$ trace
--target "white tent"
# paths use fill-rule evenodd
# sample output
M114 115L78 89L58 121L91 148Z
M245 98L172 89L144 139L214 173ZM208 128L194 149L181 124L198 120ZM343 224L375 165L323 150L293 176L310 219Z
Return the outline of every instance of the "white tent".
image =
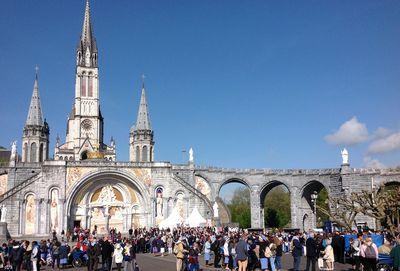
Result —
M185 221L185 224L190 226L191 227L197 227L201 225L203 225L207 223L206 219L203 218L199 212L197 208L198 207L195 207L189 216Z
M160 228L165 228L163 229L170 228L174 228L178 226L176 225L180 225L183 223L183 219L178 212L177 208L174 208L172 212L169 217L162 221L160 223L158 226Z

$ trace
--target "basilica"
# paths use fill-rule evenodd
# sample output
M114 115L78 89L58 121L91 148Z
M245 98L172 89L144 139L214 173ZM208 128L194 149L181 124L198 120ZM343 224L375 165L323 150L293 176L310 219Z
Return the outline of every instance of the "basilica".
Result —
M136 123L126 132L129 137L129 161L117 161L115 142L112 138L108 145L104 141L104 117L101 111L98 58L100 57L91 21L90 5L86 1L82 31L76 48L75 97L68 119L65 139L56 138L54 157L49 157L50 127L43 115L39 91L39 78L36 72L27 118L22 133L22 143L20 155L15 141L12 148L8 165L0 165L0 234L14 237L29 236L47 236L54 231L58 233L80 227L94 230L102 234L113 228L123 233L138 227L173 227L179 225L217 225L223 222L229 223L229 211L219 197L220 187L231 182L243 183L250 191L251 227L260 227L264 225L264 198L275 186L284 185L290 194L291 224L293 228L308 229L316 226L312 196L325 188L332 197L387 183L400 182L400 171L396 169L367 169L350 167L347 150L342 152L343 159L337 168L323 169L233 169L195 166L192 149L186 164L175 164L156 161L154 157L155 140L151 124L145 86L142 85ZM370 218L360 217L359 221L374 223Z

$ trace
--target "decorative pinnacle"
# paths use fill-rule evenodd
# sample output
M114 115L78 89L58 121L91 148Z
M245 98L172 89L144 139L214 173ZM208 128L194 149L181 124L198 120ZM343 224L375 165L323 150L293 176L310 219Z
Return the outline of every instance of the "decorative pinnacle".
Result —
M35 67L35 76L37 79L38 75L39 68L37 64Z
M145 88L145 80L146 76L143 74L141 75L142 83L142 88Z

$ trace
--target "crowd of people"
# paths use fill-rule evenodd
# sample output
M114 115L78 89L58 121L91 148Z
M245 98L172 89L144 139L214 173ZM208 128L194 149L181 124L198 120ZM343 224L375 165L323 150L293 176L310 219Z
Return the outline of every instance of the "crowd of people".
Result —
M219 269L244 271L251 270L260 270L277 271L282 270L282 255L291 253L291 257L285 257L285 260L290 259L294 271L300 270L301 262L306 260L306 270L335 270L335 262L352 264L353 270L360 271L376 270L379 254L385 254L393 259L394 270L400 270L400 240L385 233L381 233L384 237L383 245L377 246L371 237L370 232L358 233L356 238L351 238L348 250L345 249L345 236L352 233L343 233L335 232L331 234L310 231L305 233L279 231L245 230L234 228L201 227L193 228L179 227L174 229L145 228L129 230L129 234L124 236L115 230L111 230L106 236L100 236L96 232L75 228L72 233L62 234L58 236L54 233L53 238L36 242L10 240L2 245L0 252L0 270L8 270L19 271L23 269L30 271L37 271L42 266L46 265L52 268L64 269L70 266L78 266L85 265L88 271L99 270L110 271L113 265L119 271L135 271L139 270L136 260L137 253L150 253L158 257L163 257L169 254L176 258L176 271L197 271L201 269L199 261L203 262L203 267L211 266Z

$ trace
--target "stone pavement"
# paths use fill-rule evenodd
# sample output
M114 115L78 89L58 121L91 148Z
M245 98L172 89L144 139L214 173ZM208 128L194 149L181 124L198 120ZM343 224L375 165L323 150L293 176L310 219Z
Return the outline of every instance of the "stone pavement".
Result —
M175 265L176 261L175 257L172 255L168 255L163 257L159 256L154 256L151 254L137 254L137 260L140 267L142 271L154 271L152 270L161 271L175 271L176 269ZM283 270L291 270L293 263L293 257L289 254L285 254L282 258ZM200 256L200 261L201 267L203 271L216 271L225 270L222 268L205 267L204 261L202 256ZM351 266L347 264L339 264L335 263L335 271L343 271L348 270ZM302 270L305 270L306 263L306 259L304 256L301 263Z

